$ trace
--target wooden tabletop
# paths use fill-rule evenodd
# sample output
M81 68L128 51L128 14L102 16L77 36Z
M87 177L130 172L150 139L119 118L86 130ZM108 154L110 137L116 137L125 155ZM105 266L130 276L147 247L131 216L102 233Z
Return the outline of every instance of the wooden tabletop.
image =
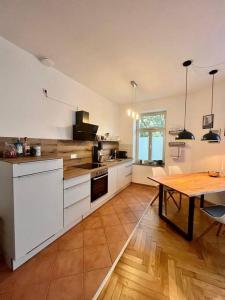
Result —
M150 179L160 184L162 184L168 187L186 195L190 197L195 196L199 196L203 194L207 194L225 191L225 177L211 177L207 174L209 173L205 173L201 172L203 173L194 173L174 175L162 177L147 177Z

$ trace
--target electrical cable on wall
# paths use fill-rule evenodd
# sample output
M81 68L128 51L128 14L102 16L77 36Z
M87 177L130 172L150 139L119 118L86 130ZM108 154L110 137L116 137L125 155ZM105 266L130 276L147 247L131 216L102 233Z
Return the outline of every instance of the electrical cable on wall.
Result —
M42 90L44 95L46 98L56 102L67 106L73 108L73 110L77 110L77 111L79 110L77 105L77 107L76 107L71 104L68 103L62 100L52 97L48 95L48 90L44 88Z
M201 66L194 63L193 62L191 67L193 67L191 68L197 71L201 71L202 73L206 71L207 70L212 70L210 69L220 66L222 67L219 68L221 72L222 71L225 70L225 61L221 61L221 62L211 65L205 66Z
M222 62L218 63L217 63L213 65L206 66L202 66L194 65L196 64L192 63L192 66L199 68L212 68L220 65L224 65L225 67L225 61Z

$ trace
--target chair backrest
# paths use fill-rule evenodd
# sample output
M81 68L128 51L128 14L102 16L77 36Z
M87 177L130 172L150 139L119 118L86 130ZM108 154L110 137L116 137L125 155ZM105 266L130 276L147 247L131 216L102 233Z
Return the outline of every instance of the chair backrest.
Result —
M217 221L223 224L225 224L225 205L219 204L217 205L213 205L206 207L202 208L202 211L208 215L208 216Z
M179 166L173 165L172 166L168 166L168 171L169 175L183 174L183 173Z
M152 170L153 176L162 176L160 177L166 176L166 172L165 172L164 168L160 167L153 167Z

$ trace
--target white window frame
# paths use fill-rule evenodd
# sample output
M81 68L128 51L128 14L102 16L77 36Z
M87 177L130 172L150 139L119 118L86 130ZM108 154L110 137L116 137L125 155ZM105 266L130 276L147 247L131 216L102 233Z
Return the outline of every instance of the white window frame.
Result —
M165 118L165 126L163 127L159 127L143 128L139 128L139 120L136 121L136 160L139 160L139 136L140 132L148 132L149 136L149 143L148 160L149 162L153 160L151 160L152 154L152 142L151 144L152 138L152 133L161 131L163 134L163 162L165 162L165 149L166 131L166 111L158 111L154 112L142 113L141 112L140 117L144 115L153 115L164 114Z

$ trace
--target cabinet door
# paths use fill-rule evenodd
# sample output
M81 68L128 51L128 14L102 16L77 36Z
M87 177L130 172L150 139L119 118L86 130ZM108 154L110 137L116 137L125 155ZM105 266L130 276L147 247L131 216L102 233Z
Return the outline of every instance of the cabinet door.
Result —
M69 206L64 209L64 227L66 227L70 225L73 225L81 220L83 216L83 215L87 214L90 210L90 196L89 196L84 199L82 199Z
M119 189L123 188L124 184L124 167L123 165L119 165L117 168L117 190L121 190Z
M89 196L90 196L90 180L85 182L84 182L74 186L69 187L64 190L64 208L65 208Z
M63 169L59 169L35 174L18 177L13 179L14 197L14 219L15 241L15 260L23 256L42 243L58 232L63 226Z
M117 167L113 167L108 169L108 178L109 192L108 190L109 196L110 196L117 192Z
M118 190L121 189L127 185L131 182L132 170L132 164L131 162L127 162L129 163L122 164L118 166L118 170L117 181Z

